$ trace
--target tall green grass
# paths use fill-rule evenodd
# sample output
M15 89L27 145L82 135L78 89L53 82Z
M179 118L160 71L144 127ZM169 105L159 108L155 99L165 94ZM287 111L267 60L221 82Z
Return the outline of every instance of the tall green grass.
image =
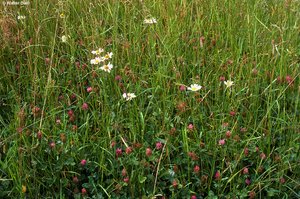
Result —
M32 0L28 6L1 5L0 98L0 198L142 198L296 198L300 197L299 142L299 92L299 65L300 47L299 34L300 2L292 0L281 1L275 0L216 0L128 1L124 0L56 1L42 1ZM90 60L95 56L90 52L100 47L114 54L111 61L114 66L110 73L99 70L98 66L91 65ZM196 92L182 90L195 83L201 85L202 89ZM137 97L128 102L122 98L123 93L135 93ZM157 18L157 24L143 24L144 18ZM234 81L234 85L227 89L222 79ZM61 39L62 35L68 36L65 44ZM84 103L88 104L88 110L81 108ZM225 145L218 143L225 138ZM17 19L23 15L26 19ZM92 92L86 91L91 86ZM161 143L162 148L155 145Z

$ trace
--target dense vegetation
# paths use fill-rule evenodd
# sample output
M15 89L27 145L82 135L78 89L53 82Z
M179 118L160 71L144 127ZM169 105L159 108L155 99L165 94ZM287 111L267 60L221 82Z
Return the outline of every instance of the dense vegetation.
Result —
M0 198L214 198L300 198L300 192L300 107L299 103L300 87L299 81L300 67L300 1L294 0L141 0L137 1L123 0L98 0L74 1L70 0L46 1L31 0L27 5L8 5L6 0L1 6L0 32Z

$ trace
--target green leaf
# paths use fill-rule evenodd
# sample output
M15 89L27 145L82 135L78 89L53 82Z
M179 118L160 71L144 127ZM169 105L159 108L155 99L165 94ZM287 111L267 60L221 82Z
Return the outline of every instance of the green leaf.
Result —
M140 184L141 182L141 184L145 182L147 178L147 177L139 175L138 177L139 181Z

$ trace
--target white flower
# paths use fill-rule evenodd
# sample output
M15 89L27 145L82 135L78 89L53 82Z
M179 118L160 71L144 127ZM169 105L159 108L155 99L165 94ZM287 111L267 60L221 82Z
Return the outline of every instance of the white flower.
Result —
M146 24L156 24L157 22L158 21L154 18L148 18L150 19L145 19L143 23Z
M113 54L114 53L110 52L106 54L103 58L103 59L107 60L111 58L112 58Z
M63 13L62 12L59 16L61 17L59 18L65 18L65 14Z
M99 55L103 52L104 52L104 49L100 48L98 50L94 50L93 49L92 54Z
M187 88L188 90L193 91L197 91L201 89L203 87L197 84L192 84L191 86Z
M91 59L90 63L94 65L96 65L104 61L105 60L101 57L96 57L95 59Z
M172 178L175 174L175 172L173 170L169 169L169 173L171 177L172 175Z
M65 35L64 34L61 38L62 42L65 43L67 42L67 38L69 38Z
M106 72L110 73L110 72L113 67L114 66L110 63L106 64L99 68L102 70Z
M234 85L234 82L230 80L226 80L228 81L224 81L224 83L226 86L228 88Z
M133 93L123 93L123 95L122 95L125 100L128 101L129 101L136 97L137 96Z
M17 16L18 21L19 20L22 20L26 18L26 16L21 15Z

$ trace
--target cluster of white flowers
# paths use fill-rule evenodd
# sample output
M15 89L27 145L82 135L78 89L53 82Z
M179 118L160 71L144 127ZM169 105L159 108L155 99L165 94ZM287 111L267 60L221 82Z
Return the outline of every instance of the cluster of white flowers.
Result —
M112 58L113 54L112 52L107 52L109 53L104 54L104 49L100 48L96 50L93 50L91 53L96 56L95 58L90 60L90 63L93 65L97 65L101 63L103 64L100 68L100 70L102 70L106 72L110 73L111 69L112 71L113 65L109 62L107 63L108 60Z
M127 101L129 101L136 97L137 96L133 93L123 93L123 98Z
M156 24L157 22L158 21L154 18L148 18L150 19L145 19L143 23L146 24Z
M17 18L18 20L22 20L26 19L26 16L22 15L18 15Z

